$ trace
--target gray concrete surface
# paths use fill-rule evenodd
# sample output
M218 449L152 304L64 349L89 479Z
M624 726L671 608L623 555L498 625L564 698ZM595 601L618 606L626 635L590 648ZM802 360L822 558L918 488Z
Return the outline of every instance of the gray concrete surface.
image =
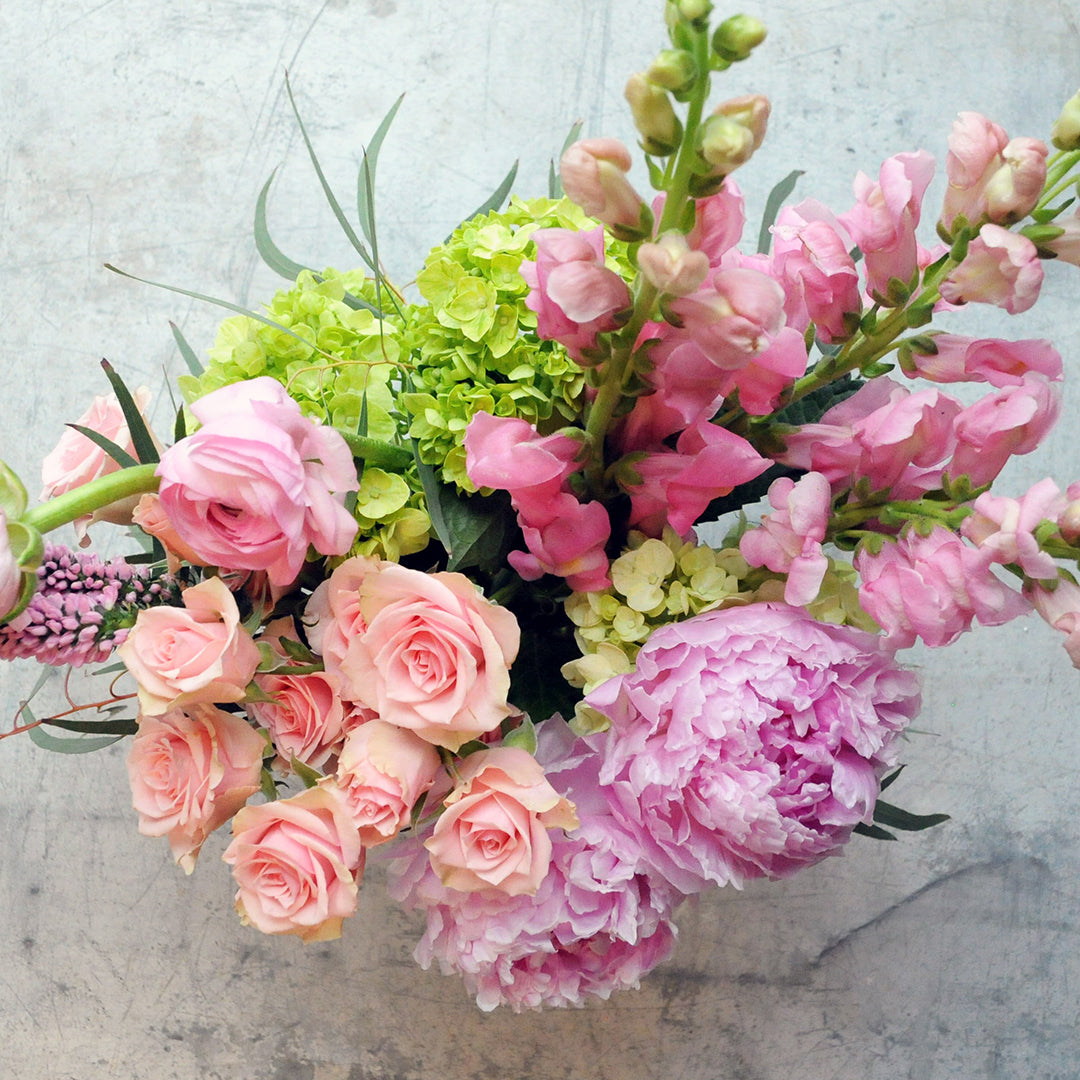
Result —
M385 900L376 869L341 943L311 946L263 937L238 925L217 837L190 879L172 867L165 845L137 835L119 747L88 758L56 757L14 738L0 743L0 1074L12 1080L504 1080L899 1080L1067 1080L1079 1075L1080 888L1078 675L1050 630L1029 619L911 659L925 668L925 709L896 798L915 810L952 813L945 827L889 845L857 840L846 855L788 882L714 893L683 913L677 954L642 987L602 1007L540 1015L480 1015L457 982L414 967L409 954L419 926ZM160 420L169 413L164 381L183 370L166 325L174 319L200 351L210 345L218 311L110 275L103 264L254 305L277 285L253 252L250 217L261 183L281 164L270 213L277 242L297 259L346 266L353 260L318 192L283 93L286 67L330 178L350 203L361 145L399 92L408 92L378 169L383 251L396 277L407 281L425 252L521 158L519 192L542 192L549 158L576 117L590 134L629 134L620 85L659 45L660 0L175 0L0 0L0 453L29 479L61 430L104 385L95 361L107 355L130 381L155 388ZM730 94L761 89L775 102L767 146L740 180L759 214L768 187L793 166L807 170L800 189L846 210L854 171L875 172L884 155L924 146L943 160L947 128L958 109L982 110L1015 134L1043 134L1080 80L1080 17L1072 0L763 1L746 4L772 28L761 55L729 76ZM1009 324L992 311L968 313L956 324L1016 336L1054 336L1080 384L1079 278L1052 272L1040 306ZM1064 421L1038 456L1013 463L1007 481L1017 492L1051 471L1064 483L1080 475L1075 436L1080 397L1072 384ZM0 671L6 716L37 675L28 666Z

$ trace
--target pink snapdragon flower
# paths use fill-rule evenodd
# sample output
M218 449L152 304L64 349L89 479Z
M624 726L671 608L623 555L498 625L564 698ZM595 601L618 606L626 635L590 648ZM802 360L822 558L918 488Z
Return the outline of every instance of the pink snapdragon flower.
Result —
M996 387L1021 384L1024 373L1033 371L1055 381L1063 379L1062 357L1047 339L1008 341L997 339L977 339L944 333L934 335L933 344L936 350L933 354L912 352L913 371L904 373L913 377L918 376L936 383L987 382Z
M940 284L940 294L947 302L957 304L971 302L987 303L1002 307L1013 315L1030 309L1038 298L1044 276L1035 245L1026 237L994 224L985 224L969 246L965 258Z
M1063 229L1063 233L1054 239L1046 242L1043 246L1052 251L1057 258L1064 262L1080 266L1080 208L1067 218L1056 219L1052 224Z
M911 529L897 542L886 541L876 556L864 548L855 556L855 566L862 578L859 594L861 606L884 629L887 643L894 648L910 648L918 637L931 648L949 645L970 628L974 619L987 626L1002 625L1030 609L1021 595L1006 586L990 572L991 556L969 545L949 529L937 525L926 538Z
M613 138L595 138L576 141L563 153L560 163L560 176L566 196L574 202L588 215L612 227L621 226L636 229L640 226L643 201L625 176L632 164L630 153L622 142Z
M890 278L909 283L919 266L918 249L915 233L921 214L921 202L934 171L934 158L923 150L913 153L903 153L888 159L882 164L877 184L860 171L854 182L856 203L852 210L838 218L862 251L865 259L868 289L885 296Z
M1041 617L1053 628L1065 634L1064 646L1074 667L1080 669L1080 586L1070 579L1063 576L1050 586L1037 582L1029 582L1025 587L1025 594Z
M641 243L637 253L637 263L645 277L659 292L673 296L686 296L696 291L703 283L709 272L709 259L704 252L691 249L685 236L681 232L674 231L665 233L654 242Z
M536 247L536 260L521 262L520 273L531 289L526 301L527 306L537 314L537 332L540 337L559 341L576 361L584 362L583 350L595 347L598 334L616 328L614 314L630 305L629 289L622 278L604 265L604 236L602 226L594 230L578 232L555 228L538 230L531 235Z
M686 238L691 248L701 251L708 257L710 266L719 266L724 255L735 247L741 237L746 221L744 200L738 185L728 177L716 194L695 201L695 225ZM654 211L659 219L664 199L661 194L654 204Z
M773 572L788 574L784 595L785 602L795 606L807 605L816 598L828 566L828 560L821 548L831 514L831 490L829 482L821 473L809 472L796 482L789 477L780 477L770 485L767 499L777 513L762 516L761 526L747 531L740 539L739 550L751 566L765 566Z
M528 550L509 552L508 561L524 580L536 580L545 573L562 577L573 590L581 592L599 591L610 585L605 547L611 533L611 524L607 509L599 502L581 502L572 494L568 492L555 496L548 506L548 514L541 518L528 518L519 513L518 518Z
M961 532L996 563L1016 563L1032 579L1056 579L1058 570L1053 558L1041 549L1034 535L1035 529L1045 520L1054 522L1065 507L1065 500L1055 483L1049 477L1037 483L1018 499L984 493L975 500L972 514L961 523Z

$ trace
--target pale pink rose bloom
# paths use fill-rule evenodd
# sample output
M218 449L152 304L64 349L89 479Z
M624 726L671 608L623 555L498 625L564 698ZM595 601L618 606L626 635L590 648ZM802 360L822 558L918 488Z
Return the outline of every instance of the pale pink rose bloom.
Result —
M931 648L949 645L970 628L975 617L983 625L1000 625L1030 610L1025 599L992 574L988 555L970 546L949 529L938 526L925 538L910 530L897 543L885 542L879 554L873 556L864 548L855 556L855 566L862 578L859 594L861 606L885 631L885 643L892 648L910 648L919 637Z
M205 837L230 819L259 788L265 740L241 717L200 703L183 710L175 709L154 717L142 714L126 760L134 807L139 815L139 832L148 836L167 836L175 861L190 875Z
M1043 579L1057 578L1058 568L1053 558L1041 549L1034 535L1035 529L1044 521L1055 522L1066 501L1055 483L1048 478L1037 483L1018 499L984 493L975 500L972 514L961 522L961 533L974 543L995 562L1003 564L1016 563L1030 578Z
M131 515L132 522L148 535L158 540L165 549L168 569L174 574L184 561L193 566L206 565L189 545L183 542L162 508L158 493L145 493L139 499Z
M624 226L637 229L644 203L625 176L631 167L632 160L629 152L623 143L613 138L595 138L577 141L565 151L560 162L560 176L565 194L587 214L609 226Z
M949 152L946 159L946 171L949 183L944 200L941 221L946 229L951 229L956 216L962 214L970 225L977 225L986 212L985 188L1003 163L1002 154L1008 142L1008 136L1002 128L979 113L966 111L960 113L954 123L948 140Z
M22 572L11 549L8 535L6 514L0 508L0 620L14 607L19 598L22 588Z
M339 565L330 576L315 588L305 607L304 622L307 638L312 649L323 657L326 670L340 676L342 663L348 651L349 643L367 628L360 610L360 588L366 576L378 569L378 560L360 557L354 557Z
M777 513L762 516L761 526L747 531L739 541L740 552L751 566L765 566L773 572L788 574L784 595L785 602L794 606L803 606L813 601L817 595L828 567L828 560L821 548L831 515L831 486L823 474L811 472L795 481L789 477L778 478L770 486L767 499Z
M1025 373L1032 371L1056 381L1063 378L1062 357L1049 341L1044 339L1030 339L1012 342L999 339L977 339L949 334L936 334L933 338L936 354L912 353L913 372L904 372L910 376L918 376L937 383L972 382L987 382L996 387L1020 384Z
M877 184L860 171L854 182L856 204L848 213L837 217L840 224L849 232L864 255L868 287L871 293L886 295L889 280L894 277L907 284L915 275L919 262L915 231L920 219L922 198L934 172L934 158L924 151L896 155L882 163Z
M1066 635L1064 646L1074 667L1080 668L1080 586L1066 577L1059 577L1054 586L1050 588L1038 582L1028 582L1025 586L1025 594L1032 603L1038 613L1050 626Z
M380 719L411 730L429 742L455 750L467 741L497 727L508 714L509 669L518 651L520 632L514 614L484 598L476 586L461 573L426 573L375 559L358 557L346 561L331 574L331 591L338 576L357 587L352 637L346 632L344 657L332 667L326 653L327 667L342 678L342 695L372 710ZM352 605L339 603L336 610L349 612Z
M1055 423L1060 413L1061 390L1041 375L1030 373L1023 376L1020 385L1007 386L980 399L957 415L954 426L958 446L946 469L951 478L967 473L975 486L992 483L1011 456L1029 454L1039 445Z
M310 545L323 555L345 554L358 526L343 504L345 493L358 485L351 453L340 433L305 417L277 380L262 377L219 388L189 406L203 427L165 451L158 468L161 504L180 537L208 563L233 569L265 570L274 586L290 585L302 568Z
M441 767L439 753L433 745L409 731L376 719L354 728L347 737L338 760L336 783L365 847L373 847L392 839L410 821L410 815L420 796L432 788Z
M43 460L41 473L43 486L39 499L44 502L118 470L121 466L95 443L72 427L66 427L56 446ZM105 436L133 457L137 457L122 409L114 393L107 396L95 396L90 406L75 423ZM103 520L118 524L130 524L132 510L139 497L135 496L120 501L77 519L73 524L81 544L88 544L87 529L94 521ZM140 413L144 413L151 400L151 391L145 386L137 389L132 396Z
M545 777L543 767L525 750L514 747L499 747L469 755L460 768L460 782L445 800L446 808L437 821L432 836L425 842L433 869L446 887L465 892L494 889L511 896L534 894L549 870L552 848L548 828L575 829L579 823L572 803L557 793Z
M691 249L684 234L677 232L666 232L655 241L641 244L637 253L637 263L647 280L662 293L674 296L683 296L693 293L702 285L709 271L709 258L704 252Z
M237 885L236 907L244 925L253 925L265 934L298 935L305 943L340 938L342 921L356 910L359 880L363 871L365 851L341 796L325 786L316 786L289 798L243 808L233 819L233 839L222 857L232 868Z
M633 465L642 480L642 484L627 488L631 498L630 526L651 536L660 536L666 523L680 535L685 535L713 499L730 493L735 487L756 477L769 467L770 461L758 454L747 440L704 419L684 430L677 440L675 449L650 454Z
M234 702L242 700L260 662L259 650L241 625L235 600L220 578L212 578L183 591L183 608L160 606L140 610L129 634L117 653L137 682L141 712L147 715L159 715L175 707L204 702Z
M1028 310L1038 298L1044 276L1035 245L1026 237L994 224L985 224L969 246L966 257L940 284L940 294L947 302L955 304L973 302L993 304L1015 314Z
M820 338L827 342L849 336L842 316L861 312L862 303L858 272L848 250L848 244L839 232L836 219L828 209L813 200L808 200L795 207L782 209L772 230L774 241L772 255L773 273L786 290L785 311L788 324L802 333L812 321Z
M508 562L524 580L535 580L547 573L564 578L571 589L581 592L599 591L610 585L608 570L609 563L605 550L611 528L608 512L600 502L581 503L572 493L561 493L550 502L548 516L531 521L519 513L518 519L528 551L513 551L508 554Z
M328 672L314 672L305 674L260 674L255 681L263 692L275 699L271 702L252 701L245 708L267 731L286 769L293 758L313 768L320 768L338 751L345 737L348 716L340 694L339 680Z
M526 300L527 306L537 314L537 332L540 337L561 342L574 359L580 362L584 360L583 350L595 347L597 334L614 329L617 325L614 314L630 305L629 289L622 278L604 265L604 236L602 226L594 230L580 232L555 228L538 230L531 235L536 247L536 261L522 261L519 271L531 290Z
M730 371L742 367L755 355L764 351L784 325L784 291L778 282L758 270L742 267L722 267L711 272L701 289L690 295L674 299L669 306L682 322L686 335L720 368Z

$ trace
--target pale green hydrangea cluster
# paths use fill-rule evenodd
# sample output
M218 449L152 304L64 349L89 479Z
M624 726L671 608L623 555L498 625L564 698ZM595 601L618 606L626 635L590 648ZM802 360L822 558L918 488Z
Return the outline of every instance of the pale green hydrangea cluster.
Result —
M513 199L506 211L479 216L461 225L444 245L432 249L416 282L426 303L407 309L405 339L412 358L412 390L401 399L413 417L409 433L418 441L420 458L441 470L442 479L468 491L476 490L465 473L464 432L475 412L524 418L545 434L578 420L584 400L585 374L558 343L540 340L536 334L536 316L524 303L530 289L518 271L523 260L536 258L531 234L541 228L590 229L598 225L569 200ZM625 244L609 240L607 246L613 269L630 273Z

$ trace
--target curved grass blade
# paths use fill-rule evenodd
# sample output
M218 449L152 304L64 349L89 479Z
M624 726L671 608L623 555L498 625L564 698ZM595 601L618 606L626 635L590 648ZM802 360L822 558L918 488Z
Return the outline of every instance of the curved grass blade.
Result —
M120 376L106 359L102 359L101 365L113 388L124 415L135 452L140 463L147 464L159 461L159 456L152 436L128 389Z
M511 189L518 171L519 163L516 159L507 174L492 194L478 207L470 214L463 218L463 222L488 213L500 209Z
M113 459L122 468L127 468L139 465L138 461L117 444L100 433L81 425L72 423L65 425L77 431L94 443Z
M360 225L368 242L375 246L374 215L371 192L374 182L377 159L384 138L405 96L403 92L395 102L380 123L365 150L365 165L358 174L357 197L357 206Z
M565 195L563 189L557 166L553 158L549 167L549 198L558 199ZM571 127L559 153L559 159L574 142L578 139L583 125L583 121L577 121Z
M275 168L261 190L256 203L254 218L254 237L258 253L269 268L284 278L293 282L303 270L310 269L284 255L270 237L267 225L266 208L268 193L277 172Z
M771 244L771 235L770 230L785 199L789 197L794 189L798 178L805 174L803 170L794 170L775 185L768 197L764 211L758 239L757 251L761 254L768 254Z
M53 726L73 732L103 735L114 735L123 736L136 734L138 728L138 722L132 718L124 718L96 721L89 721L69 720L65 718L43 718L42 724Z
M189 371L194 377L198 378L204 373L204 369L196 354L176 324L170 320L169 325L175 341Z

